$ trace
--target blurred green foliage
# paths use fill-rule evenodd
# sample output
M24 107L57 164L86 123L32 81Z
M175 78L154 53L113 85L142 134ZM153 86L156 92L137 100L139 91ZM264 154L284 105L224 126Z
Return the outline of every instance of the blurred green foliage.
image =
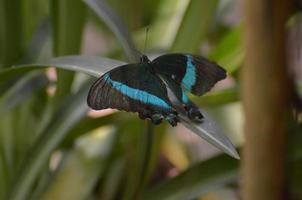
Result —
M226 155L215 156L198 151L193 137L183 129L171 129L164 124L154 127L145 122L139 121L135 115L126 113L113 113L97 118L87 114L86 95L92 79L80 73L81 69L75 68L73 72L58 68L56 72L37 67L11 69L13 65L31 63L56 56L79 54L91 27L97 30L103 41L113 41L94 44L103 46L102 54L123 60L131 47L122 43L128 36L124 34L118 35L119 27L115 27L114 21L106 19L99 20L96 14L81 0L52 0L48 1L28 0L0 0L0 159L0 199L12 199L16 200L29 199L126 199L195 199L204 194L214 193L218 187L233 191L237 191L238 173L238 161L234 160ZM122 18L134 37L137 46L143 50L145 39L145 29L149 27L149 36L147 42L147 52L154 53L172 51L190 52L198 54L202 53L226 68L230 74L236 74L241 66L244 54L240 40L242 32L238 23L228 24L224 20L230 12L224 8L234 6L234 1L180 0L107 0L110 7ZM226 111L225 107L239 103L239 80L235 77L230 76L229 85L194 100L204 107L218 107L217 116ZM236 142L241 136L241 124L230 124L237 134L230 135ZM223 116L231 116L239 111L237 106L235 110L230 109ZM236 193L225 195L223 199L235 199ZM186 142L177 132L192 139ZM294 181L301 185L302 178ZM118 37L117 41L112 33ZM56 78L51 77L56 73Z

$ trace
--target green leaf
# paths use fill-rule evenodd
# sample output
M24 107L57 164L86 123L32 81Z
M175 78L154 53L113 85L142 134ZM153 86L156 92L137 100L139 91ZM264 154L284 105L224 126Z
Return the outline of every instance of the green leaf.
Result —
M42 60L44 60L48 59L52 57L51 46L52 48L51 28L49 19L47 19L40 24L33 33L26 52L22 60L23 65L24 64L28 64Z
M11 110L13 108L17 105L24 101L28 98L35 92L39 90L44 87L48 83L48 79L47 78L44 74L38 73L31 73L26 76L23 77L19 80L12 86L6 89L7 91L5 94L0 97L0 112L2 115L7 111Z
M148 36L147 46L148 48L161 49L169 49L175 39L184 14L188 5L190 1L188 0L162 0L157 10L157 14L153 22L150 26L149 37ZM147 36L144 29L140 37L142 41L146 40L145 36Z
M22 0L0 0L0 68L2 68L10 66L20 59L23 51L23 40L22 17Z
M113 144L115 136L112 128L104 127L81 137L76 141L74 150L67 154L63 160L61 166L55 171L55 175L40 199L47 200L59 199L70 200L79 200L87 198L93 190L97 181L104 171L107 161L107 159L111 152L114 146Z
M243 61L244 52L241 40L241 35L242 29L241 27L237 27L233 29L232 29L228 32L225 35L221 40L218 45L210 54L209 57L210 59L214 60L222 66L229 72L227 73L232 73L236 71L242 63Z
M116 118L116 114L109 114L111 115L100 117L102 118L92 118L87 116L80 120L69 132L63 142L63 146L73 144L74 139L85 133L89 132L99 127L104 126L104 125L113 123L115 118Z
M85 73L95 77L100 77L104 73L118 66L125 64L125 62L100 57L92 56L62 56L64 57L59 57L43 62L34 64L26 65L20 65L7 69L0 71L0 86L7 82L7 81L19 76L25 73L27 73L33 70L40 70L47 67L54 66L58 68L63 69Z
M191 167L185 171L161 184L145 192L142 199L149 200L159 200L163 199L168 200L174 200L193 199L211 190L216 187L222 186L228 183L232 183L238 179L239 162L235 160L224 155L221 155L199 163Z
M84 26L85 22L86 11L85 6L82 2L82 0L51 0L51 7L53 34L53 48L55 56L61 56L75 54L79 54L82 40L81 39ZM74 73L69 71L65 71L57 70L57 88L55 97L55 101L59 101L70 93L72 84L73 83Z
M141 192L145 190L149 179L155 164L157 160L160 143L166 129L163 124L158 127L156 132L154 131L155 127L151 122L147 121L143 124L132 121L131 122L127 121L120 129L123 130L127 130L127 135L132 135L124 139L128 139L126 149L127 149L126 156L127 157L126 166L127 174L126 185L123 197L124 200L129 200L137 198L141 196ZM128 125L131 123L132 124L131 130ZM145 131L141 129L145 127Z
M104 173L105 177L104 178L103 187L101 188L100 195L100 199L105 200L113 200L114 198L115 197L119 195L118 190L120 185L119 185L123 177L124 170L125 166L125 158L121 156L122 157L118 157L111 162L110 162L108 167L106 173Z
M91 82L83 87L79 92L67 100L62 106L55 114L50 122L40 136L41 136L32 147L32 148L24 162L20 172L17 177L12 188L9 194L10 195L10 199L17 200L27 199L27 197L33 184L42 168L48 161L48 159L51 153L62 141L70 129L82 118L86 115L88 108L86 104L86 100L87 92L90 86Z
M140 57L141 54L137 51L130 34L128 30L125 26L123 22L117 14L113 11L111 7L108 6L104 0L84 0L84 1L100 18L100 19L104 21L107 25L113 32L121 44L127 57L129 61L134 62L135 62L139 61Z
M185 14L180 25L175 39L171 49L172 52L181 52L196 53L200 47L201 43L205 38L210 28L214 18L216 16L216 12L219 0L191 0L188 6Z
M188 118L186 113L183 108L178 108L177 110L180 114L179 116L183 125L190 130L217 148L221 150L234 158L239 159L240 159L240 157L234 146L231 142L227 137L224 132L217 124L208 113L200 109L199 111L201 112L204 117L203 121L201 123L197 122L194 122Z
M239 93L239 88L237 87L233 87L227 89L216 91L212 91L203 96L199 98L194 98L195 102L198 102L198 105L201 106L217 106L226 104L236 102L240 100Z

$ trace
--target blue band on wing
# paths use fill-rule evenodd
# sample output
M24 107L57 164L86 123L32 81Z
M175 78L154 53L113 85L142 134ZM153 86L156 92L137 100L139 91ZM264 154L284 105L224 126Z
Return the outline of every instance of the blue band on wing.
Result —
M184 91L182 91L182 102L184 103L188 103L189 102L189 98L188 97Z
M196 80L196 71L195 67L193 63L193 59L191 55L186 55L187 59L186 67L186 71L185 75L182 80L182 84L189 90L191 90L193 86L194 84L195 86Z
M118 90L118 91L127 96L135 100L137 100L146 104L149 104L157 106L168 109L171 109L171 106L170 106L163 100L153 95L141 90L132 88L120 82L114 81L110 78L108 74L106 74L105 76L104 74L104 79L110 83L114 89Z

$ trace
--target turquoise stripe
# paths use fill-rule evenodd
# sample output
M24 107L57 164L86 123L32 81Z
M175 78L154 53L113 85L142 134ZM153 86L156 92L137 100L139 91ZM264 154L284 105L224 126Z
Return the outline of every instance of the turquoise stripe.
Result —
M189 98L188 97L184 91L182 91L182 102L184 103L188 103L189 102Z
M167 109L171 109L171 106L169 105L164 101L156 96L153 95L141 90L132 88L120 82L114 81L110 78L108 74L107 73L104 77L104 79L110 83L114 89L118 90L118 91L127 96L135 100L137 100L146 104L150 104L152 105L161 107ZM116 97L112 97L110 98L114 98Z
M186 71L185 75L182 80L182 84L189 90L192 90L192 87L195 85L196 81L196 71L195 67L193 63L193 59L191 55L187 55Z

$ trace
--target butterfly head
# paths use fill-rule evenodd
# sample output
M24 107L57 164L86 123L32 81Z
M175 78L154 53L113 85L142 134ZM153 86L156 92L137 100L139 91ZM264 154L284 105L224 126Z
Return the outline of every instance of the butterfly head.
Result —
M140 59L140 63L150 63L151 62L147 56L145 55L141 55Z

